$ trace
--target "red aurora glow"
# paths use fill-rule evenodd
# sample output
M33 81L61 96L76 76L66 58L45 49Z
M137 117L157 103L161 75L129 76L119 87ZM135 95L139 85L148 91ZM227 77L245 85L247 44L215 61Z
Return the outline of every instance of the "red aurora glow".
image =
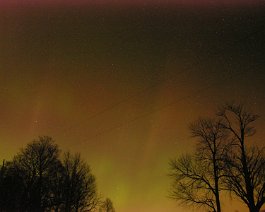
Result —
M204 6L202 7L209 6L254 6L264 4L264 1L258 0L214 0L216 1L208 0L132 0L96 0L98 1L90 0L2 0L0 3L1 6L127 6L167 6L171 5L180 6Z

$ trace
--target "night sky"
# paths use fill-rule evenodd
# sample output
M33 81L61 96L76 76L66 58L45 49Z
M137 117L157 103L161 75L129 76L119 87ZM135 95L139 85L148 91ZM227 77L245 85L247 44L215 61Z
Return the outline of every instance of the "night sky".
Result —
M0 159L11 159L19 149L38 136L45 135L53 137L63 151L79 152L91 167L97 181L98 189L103 197L109 197L113 202L117 212L175 212L187 211L168 198L170 183L168 165L169 159L194 150L195 142L188 130L188 124L200 117L213 116L217 106L228 101L243 102L261 116L257 124L257 133L251 142L258 145L264 145L265 106L265 5L260 1L251 0L219 1L146 1L99 1L95 4L90 1L35 1L1 0L0 5ZM233 212L237 209L242 212L248 209L229 199L223 199L224 211Z

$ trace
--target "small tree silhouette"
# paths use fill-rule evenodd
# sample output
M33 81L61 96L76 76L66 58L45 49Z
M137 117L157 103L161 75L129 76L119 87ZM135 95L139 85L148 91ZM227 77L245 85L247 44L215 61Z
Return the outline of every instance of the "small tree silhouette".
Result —
M112 201L108 198L106 198L106 199L102 204L101 209L100 207L100 212L115 212L115 209L114 209Z

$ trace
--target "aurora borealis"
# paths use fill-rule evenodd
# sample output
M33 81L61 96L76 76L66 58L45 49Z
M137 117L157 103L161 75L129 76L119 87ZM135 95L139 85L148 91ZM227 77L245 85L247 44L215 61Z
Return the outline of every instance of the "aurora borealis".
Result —
M226 101L241 101L246 103L261 116L257 127L256 144L264 144L265 108L264 80L265 74L265 8L262 1L210 1L159 1L117 1L98 1L96 5L88 1L17 1L2 0L0 6L0 159L10 159L23 146L40 135L47 135L53 137L62 149L80 153L90 166L97 180L98 189L102 196L111 198L118 212L164 212L183 211L182 207L167 197L170 181L168 177L168 160L193 149L194 141L190 136L188 129L189 123L202 116L211 116L218 105ZM227 212L238 210L244 212L248 210L235 201L224 200L224 207Z

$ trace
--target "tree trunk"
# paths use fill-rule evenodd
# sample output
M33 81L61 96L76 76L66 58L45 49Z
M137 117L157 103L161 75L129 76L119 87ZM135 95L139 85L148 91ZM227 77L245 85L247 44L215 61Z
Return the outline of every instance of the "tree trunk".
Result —
M259 209L254 205L249 205L249 212L259 212Z
M219 191L216 195L216 202L217 212L221 212L221 203L220 202Z

